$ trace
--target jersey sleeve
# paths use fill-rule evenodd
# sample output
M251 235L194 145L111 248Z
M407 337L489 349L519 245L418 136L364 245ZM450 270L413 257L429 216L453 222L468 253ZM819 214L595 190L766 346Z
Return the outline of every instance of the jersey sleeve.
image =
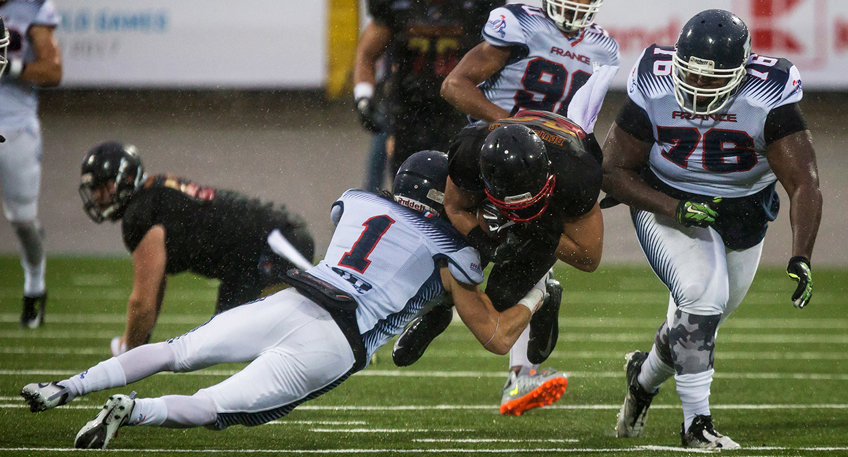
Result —
M630 72L627 81L627 93L629 98L637 105L644 110L646 110L647 104L643 94L639 87L640 75L640 70L643 66L643 62L646 57L646 53L651 49L650 47L644 50L643 50Z
M448 151L449 167L449 175L453 183L465 190L472 192L481 192L485 188L480 174L479 159L479 153L485 140L488 129L488 124L481 122L464 127L452 141Z
M599 65L620 66L620 52L618 42L604 29L597 25L592 25L593 41L599 45L605 52L600 55L597 61Z
M526 46L527 37L513 10L517 5L513 5L510 7L502 7L492 10L486 23L482 31L482 35L485 41L494 46L504 47L519 46Z
M781 106L799 102L803 96L802 82L799 70L794 64L789 69L789 75L783 89L780 100L775 104L773 108L776 108Z
M391 0L368 0L368 12L376 23L391 28L394 26L393 16L391 12Z
M156 212L153 208L153 200L155 197L152 192L148 192L136 196L127 208L122 218L122 234L125 246L131 253L134 252L146 234L156 223Z
M482 283L484 278L480 257L478 251L472 247L466 246L460 250L446 255L449 270L452 276L458 281L465 284L474 285L478 285Z
M39 9L32 23L33 26L45 26L54 27L58 26L61 20L60 16L57 11L56 7L52 0L46 0Z

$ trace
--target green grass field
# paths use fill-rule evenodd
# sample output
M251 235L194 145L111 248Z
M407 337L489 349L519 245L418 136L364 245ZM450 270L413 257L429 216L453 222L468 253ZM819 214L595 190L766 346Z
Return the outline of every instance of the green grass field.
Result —
M564 268L557 271L566 291L560 318L560 343L547 364L569 374L568 392L553 407L532 410L520 417L501 417L498 407L508 359L487 353L462 324L452 325L414 366L400 370L391 363L390 347L382 348L375 363L331 392L300 407L278 422L251 428L236 426L223 431L125 428L111 444L109 450L161 456L216 455L246 452L256 455L323 454L404 455L464 455L478 453L502 455L574 454L623 455L690 455L695 453L680 448L679 431L682 415L672 379L654 400L646 433L639 439L620 440L613 437L615 417L624 395L623 354L634 349L648 350L666 311L667 292L648 268L609 267L588 275ZM781 269L761 269L746 300L721 330L717 341L716 370L711 399L716 428L744 446L732 455L848 455L848 271L815 269L814 299L808 309L795 310L788 299L794 286ZM23 384L67 378L109 357L109 340L123 331L126 299L131 289L132 271L129 259L54 258L48 262L49 301L46 325L32 332L19 329L21 273L17 258L0 258L0 455L66 455L79 428L95 415L110 394L137 391L140 397L190 393L220 381L241 367L227 364L191 374L160 374L124 388L91 394L55 410L32 415L18 395ZM153 337L156 342L180 334L207 320L215 304L215 282L183 274L170 280L166 301Z

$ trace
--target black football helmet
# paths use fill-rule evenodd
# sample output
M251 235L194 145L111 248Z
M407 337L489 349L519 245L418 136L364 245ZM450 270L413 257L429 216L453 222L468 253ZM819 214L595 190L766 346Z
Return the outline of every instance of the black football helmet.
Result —
M582 28L591 26L594 22L595 16L599 10L604 0L590 0L588 4L567 0L542 0L542 8L550 19L554 21L558 28L563 31L569 33L574 32Z
M10 40L8 31L5 27L2 17L0 17L0 75L2 75L4 71L7 64L7 50Z
M444 216L444 194L448 172L448 155L442 152L433 150L424 150L413 154L403 162L393 182L392 191L395 201L414 210L423 212L428 211L438 216Z
M129 202L146 178L144 168L135 146L116 142L105 142L93 148L85 155L81 169L81 180L79 191L86 212L91 219L97 223L102 223L105 219L114 222L120 220Z
M746 78L746 66L751 50L751 36L745 23L733 13L717 9L702 11L692 18L684 25L676 44L672 64L673 68L672 75L675 97L680 107L691 114L706 115L716 113L725 107Z
M481 151L480 158L481 175L485 186L485 192L489 200L511 220L517 223L530 222L539 218L547 210L555 185L555 177L551 172L551 165L544 143L535 131L523 125L513 124L500 127L488 134Z

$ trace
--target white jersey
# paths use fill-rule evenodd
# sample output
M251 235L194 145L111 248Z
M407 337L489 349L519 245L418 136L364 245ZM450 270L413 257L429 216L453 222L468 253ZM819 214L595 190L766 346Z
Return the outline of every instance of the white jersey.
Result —
M675 99L671 74L673 48L653 45L645 49L629 75L627 87L629 98L646 112L652 126L654 142L650 154L649 165L654 174L663 182L677 189L696 194L733 198L754 195L777 180L764 155L767 146L764 134L769 112L778 107L800 101L802 97L802 86L799 70L788 60L752 54L747 64L748 76L724 111L708 116L692 115L682 110Z
M11 42L7 50L9 59L22 59L25 64L35 60L34 50L28 34L30 27L35 26L43 26L54 27L59 24L60 18L52 0L11 0L0 7L0 15L3 19L6 27L9 31ZM37 119L37 94L36 87L30 83L13 78L3 77L0 81L0 127L8 129L17 129L30 125Z
M448 222L436 218L428 220L428 213L417 212L381 197L364 191L348 190L333 206L342 213L324 259L307 273L330 283L353 296L358 305L357 322L369 357L393 336L399 334L424 306L433 299L440 298L445 292L440 275L437 261L446 261L452 275L460 282L477 285L484 281L479 255Z
M580 30L573 38L568 38L540 8L521 4L511 4L493 10L482 32L483 37L490 45L511 48L511 53L506 66L479 86L488 100L513 114L519 109L550 111L566 116L568 105L577 90L584 85L594 71L594 66L619 65L618 43L605 31L596 25Z

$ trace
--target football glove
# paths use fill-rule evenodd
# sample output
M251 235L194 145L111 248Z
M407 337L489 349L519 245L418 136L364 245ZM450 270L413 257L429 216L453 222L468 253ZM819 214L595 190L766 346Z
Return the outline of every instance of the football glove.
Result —
M510 220L490 202L487 202L482 205L480 210L489 232L492 236L515 225L515 222Z
M676 209L676 217L677 222L687 227L691 226L706 227L710 226L716 221L718 214L714 207L723 199L720 197L714 197L710 202L701 202L681 200Z
M790 259L788 264L787 271L789 277L797 282L798 284L791 298L792 298L795 307L799 308L804 308L809 302L811 298L813 282L811 274L811 269L809 261L806 257L800 256L795 256Z
M356 100L356 109L359 114L359 119L362 127L371 132L378 133L382 130L377 119L377 110L373 99L369 97L363 97Z
M491 262L497 265L504 265L515 259L520 257L520 256L527 246L531 243L532 239L528 238L522 241L513 231L507 233L506 239L495 248L491 257Z

